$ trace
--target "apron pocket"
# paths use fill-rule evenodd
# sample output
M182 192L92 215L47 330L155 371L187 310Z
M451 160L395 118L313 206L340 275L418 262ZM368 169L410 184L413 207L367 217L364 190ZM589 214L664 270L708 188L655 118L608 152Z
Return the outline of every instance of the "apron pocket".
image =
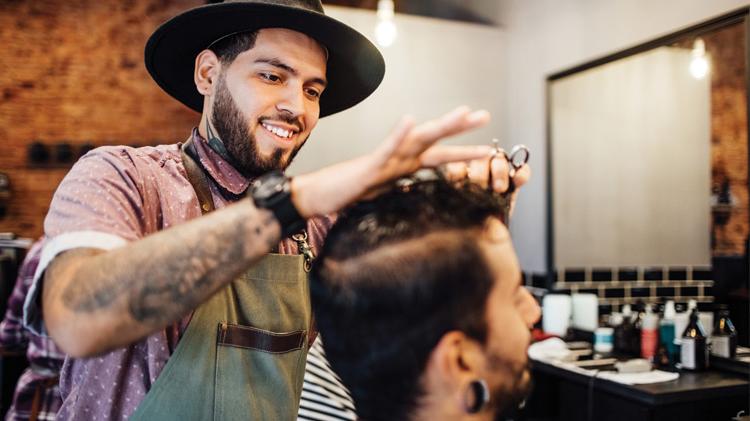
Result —
M243 326L224 323L219 325L219 333L217 337L217 345L222 346L231 346L256 350L279 354L293 351L301 349L307 336L305 331L298 331L286 333L277 333L255 328L250 326Z
M307 331L299 331L278 333L247 326L224 323L219 323L217 338L215 393L215 420L294 420L299 402L298 380L303 374L305 360Z

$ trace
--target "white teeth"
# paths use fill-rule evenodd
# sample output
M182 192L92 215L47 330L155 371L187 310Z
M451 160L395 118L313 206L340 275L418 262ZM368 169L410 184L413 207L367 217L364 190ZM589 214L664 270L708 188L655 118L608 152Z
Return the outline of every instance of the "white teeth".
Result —
M272 126L264 123L261 125L269 131L280 137L285 138L289 138L295 133L292 131L288 130L274 126Z

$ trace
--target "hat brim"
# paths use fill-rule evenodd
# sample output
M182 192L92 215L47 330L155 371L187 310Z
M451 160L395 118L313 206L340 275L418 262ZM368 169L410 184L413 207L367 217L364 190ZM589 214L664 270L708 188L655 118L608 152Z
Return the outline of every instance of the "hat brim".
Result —
M328 84L320 100L320 118L349 108L362 101L378 87L384 76L385 64L382 56L375 46L359 32L340 22L323 14L295 7L271 4L238 2L214 4L189 10L162 24L150 37L145 47L145 65L152 77L163 90L190 108L200 113L203 107L203 96L197 91L193 77L196 56L216 40L230 34L267 28L287 28L303 33L318 41L328 49L327 76Z

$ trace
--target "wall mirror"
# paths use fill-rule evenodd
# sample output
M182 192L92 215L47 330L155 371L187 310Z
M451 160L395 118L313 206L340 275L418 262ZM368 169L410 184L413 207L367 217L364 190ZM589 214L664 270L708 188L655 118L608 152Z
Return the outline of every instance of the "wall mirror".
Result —
M748 55L748 9L745 8L638 46L607 56L548 77L549 252L548 268L552 271L574 267L709 267L719 258L746 260L748 233Z

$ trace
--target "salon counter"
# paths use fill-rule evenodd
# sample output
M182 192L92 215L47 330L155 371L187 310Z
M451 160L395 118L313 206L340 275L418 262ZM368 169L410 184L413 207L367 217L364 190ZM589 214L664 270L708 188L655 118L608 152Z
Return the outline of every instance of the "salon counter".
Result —
M750 398L750 388L747 376L710 369L700 373L682 372L677 380L659 383L638 385L628 385L579 373L554 364L532 360L532 372L535 386L524 411L527 420L620 420L628 421L654 420L729 420L743 409L747 415Z

